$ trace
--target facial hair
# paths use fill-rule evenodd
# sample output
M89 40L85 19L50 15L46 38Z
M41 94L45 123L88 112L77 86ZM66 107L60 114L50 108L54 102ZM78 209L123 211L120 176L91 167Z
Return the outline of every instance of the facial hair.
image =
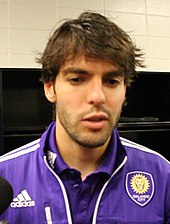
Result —
M77 116L71 116L68 112L58 105L57 106L57 112L58 120L64 129L71 139L79 145L85 148L96 148L104 145L110 138L111 134L113 130L117 125L119 118L120 118L121 110L120 111L116 113L112 112L112 113L108 111L103 108L94 108L90 111L87 111ZM107 127L103 130L89 130L85 129L78 125L81 123L82 118L93 112L101 113L105 113L108 117L108 123Z

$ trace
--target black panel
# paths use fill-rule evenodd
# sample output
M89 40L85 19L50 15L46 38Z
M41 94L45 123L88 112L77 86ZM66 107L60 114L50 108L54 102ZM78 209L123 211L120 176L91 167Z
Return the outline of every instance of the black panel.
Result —
M0 146L2 154L4 151L3 148L4 150L3 141L3 107L2 92L2 73L0 70Z
M3 72L3 105L4 123L5 131L30 131L30 130L34 131L39 130L43 128L51 121L52 115L51 111L52 111L51 105L45 98L43 92L43 87L42 83L40 83L39 79L40 75L40 71L34 70L18 70L10 71L12 70Z
M157 73L151 72L141 72L133 85L132 86L128 91L127 94L127 105L124 109L121 117L140 118L152 118L159 121L170 121L170 73L165 73L161 72Z

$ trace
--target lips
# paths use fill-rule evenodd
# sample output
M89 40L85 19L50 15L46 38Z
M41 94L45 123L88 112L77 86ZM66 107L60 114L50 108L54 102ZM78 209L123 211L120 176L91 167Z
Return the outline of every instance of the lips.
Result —
M104 114L92 114L94 115L90 115L86 117L82 120L83 125L87 128L92 129L99 129L103 128L108 121L108 116Z

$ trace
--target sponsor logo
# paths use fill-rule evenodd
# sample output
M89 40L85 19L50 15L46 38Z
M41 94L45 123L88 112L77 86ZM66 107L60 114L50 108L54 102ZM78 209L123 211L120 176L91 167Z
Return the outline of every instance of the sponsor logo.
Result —
M24 191L20 191L22 192L18 194L13 200L13 202L11 202L10 206L13 208L30 207L34 207L35 205L35 203L31 198L26 190L22 190Z
M149 203L153 196L154 192L154 183L152 175L146 172L138 171L135 171L127 173L126 178L126 190L130 198L137 204L141 206L144 206Z

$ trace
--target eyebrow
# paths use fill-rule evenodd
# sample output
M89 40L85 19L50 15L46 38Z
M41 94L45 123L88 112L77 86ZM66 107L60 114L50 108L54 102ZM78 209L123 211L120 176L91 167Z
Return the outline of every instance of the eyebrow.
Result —
M93 73L87 70L79 68L69 67L71 68L68 68L64 70L63 69L63 74L66 75L70 73L84 75L89 74L93 74ZM110 71L106 71L104 74L104 75L109 76L116 76L114 77L124 76L124 73L120 70L112 70Z
M70 73L77 74L83 74L81 75L86 74L90 74L90 72L84 69L71 67L70 68L66 68L68 69L63 70L63 74L66 75Z
M114 71L109 71L104 74L104 75L109 76L120 77L124 76L124 73L120 70L112 70Z

